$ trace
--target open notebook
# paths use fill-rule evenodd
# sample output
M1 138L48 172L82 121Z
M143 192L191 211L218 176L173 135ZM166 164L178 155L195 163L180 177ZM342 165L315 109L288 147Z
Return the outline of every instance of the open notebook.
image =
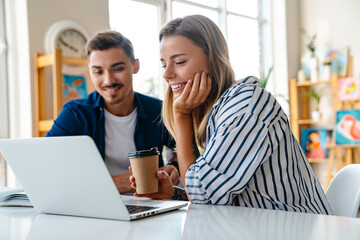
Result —
M34 207L41 212L55 214L91 217L124 220L131 220L187 206L188 202L180 201L157 201L146 199L141 199L130 196L123 196L119 194L114 183L93 140L87 136L73 136L69 137L58 137L15 139L0 139L0 151L18 179Z

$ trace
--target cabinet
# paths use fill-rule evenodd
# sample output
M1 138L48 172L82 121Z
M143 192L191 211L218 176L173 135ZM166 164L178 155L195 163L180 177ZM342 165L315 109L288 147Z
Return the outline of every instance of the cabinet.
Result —
M35 109L36 113L36 130L37 136L41 136L45 135L47 131L49 131L52 126L54 120L57 116L61 110L64 103L63 98L63 76L62 67L65 63L69 65L88 66L87 59L63 57L60 49L54 49L53 54L45 55L38 53L35 54L35 101L36 105ZM52 93L51 93L53 101L52 111L52 115L51 119L46 119L46 109L45 86L45 82L47 81L45 71L45 67L51 67L52 83Z
M290 121L292 130L297 140L301 143L301 138L300 133L302 128L307 128L320 125L330 129L334 129L336 118L336 111L347 109L360 109L360 101L339 101L337 97L337 89L339 76L337 74L333 74L330 80L326 81L310 82L311 81L299 82L295 79L291 79L289 84L290 116ZM333 130L332 142L325 147L330 150L328 159L320 159L308 158L310 163L323 162L328 162L328 168L326 185L327 187L334 175L334 166L336 162L336 171L338 171L345 165L356 163L360 163L359 151L360 147L359 145L336 145L335 142L334 132ZM306 96L310 89L321 84L330 84L332 91L334 118L331 120L324 121L324 120L317 121L311 120L309 109L310 109L309 102ZM352 59L350 56L349 63L349 72L352 73ZM347 77L352 77L350 73Z

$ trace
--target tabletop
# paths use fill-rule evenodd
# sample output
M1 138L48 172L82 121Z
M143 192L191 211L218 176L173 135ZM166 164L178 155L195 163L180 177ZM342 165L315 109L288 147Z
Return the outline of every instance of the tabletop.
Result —
M0 207L0 239L30 240L35 239L134 239L244 239L248 240L265 239L284 239L288 240L307 239L360 239L360 219L280 211L228 206L220 206L191 204L190 206L166 213L129 222L122 221L44 214L40 214L33 208Z

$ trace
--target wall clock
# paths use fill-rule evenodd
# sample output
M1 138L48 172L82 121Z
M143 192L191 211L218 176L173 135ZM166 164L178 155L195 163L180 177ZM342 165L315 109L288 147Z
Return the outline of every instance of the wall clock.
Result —
M83 26L76 22L71 20L60 20L52 25L48 30L45 37L45 49L48 54L53 53L55 47L62 50L62 55L66 57L83 58L87 57L85 46L89 37L87 30Z

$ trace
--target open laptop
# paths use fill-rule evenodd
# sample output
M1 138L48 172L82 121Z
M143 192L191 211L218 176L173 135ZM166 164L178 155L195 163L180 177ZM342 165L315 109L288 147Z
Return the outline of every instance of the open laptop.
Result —
M0 139L0 151L18 179L36 210L44 213L124 220L131 220L172 210L187 206L188 202L182 201L157 201L130 196L120 195L111 177L93 140L87 136L73 136L69 137L57 137L14 139Z

